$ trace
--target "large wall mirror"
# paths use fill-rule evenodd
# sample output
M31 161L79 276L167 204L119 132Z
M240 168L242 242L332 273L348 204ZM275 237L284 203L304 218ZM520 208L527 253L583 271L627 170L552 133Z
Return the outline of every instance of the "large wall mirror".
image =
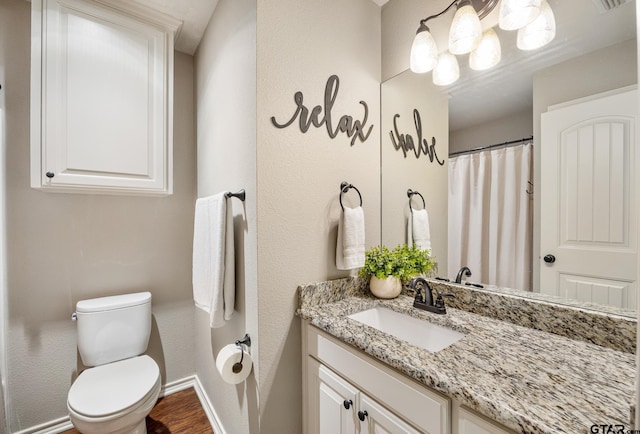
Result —
M407 242L410 212L422 208L423 197L429 218L432 251L439 263L439 276L454 280L461 265L469 266L473 274L466 280L494 291L493 285L521 290L521 296L552 298L560 303L579 304L635 316L637 286L637 251L636 178L637 98L636 4L633 0L608 9L601 0L548 0L555 15L557 34L551 43L533 52L516 49L516 32L501 31L493 21L492 14L483 19L483 28L494 27L501 41L502 60L494 69L476 72L468 67L468 56L459 56L460 80L446 87L433 85L431 73L417 74L407 70L382 83L381 180L382 243L389 246ZM528 166L529 174L508 178L493 174L481 191L499 185L507 189L487 195L494 199L470 198L450 191L452 185L478 183L477 173L493 169L480 165L475 158L489 159L490 150L473 150L512 141L520 143L495 147L509 168ZM386 7L415 9L403 15L414 15L416 30L419 19L439 12L449 1L428 3L391 0ZM458 238L472 238L471 244L489 236L497 226L507 230L489 248L460 260ZM491 201L498 197L507 202L526 201L511 210L525 224L524 235L511 236L515 229L503 222L505 211ZM479 216L461 222L458 213L467 213L480 200L486 203ZM439 28L447 30L455 11L438 18L442 22L432 27L437 42L447 38L435 34ZM616 115L623 101L631 102L633 114ZM507 285L498 281L505 270L518 276ZM407 66L411 42L392 51L406 53ZM557 123L556 118L573 118L571 126ZM412 39L415 29L405 27L392 30L410 33ZM586 271L571 269L576 263L587 267ZM407 189L421 193L408 199ZM595 250L604 250L604 255L596 256ZM515 199L514 190L525 199Z

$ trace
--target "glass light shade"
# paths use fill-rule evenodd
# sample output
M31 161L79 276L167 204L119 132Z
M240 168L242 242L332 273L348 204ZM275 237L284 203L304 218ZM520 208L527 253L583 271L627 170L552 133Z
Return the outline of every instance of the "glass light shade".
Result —
M429 30L425 27L426 30L418 31L415 37L411 48L410 59L410 69L415 73L425 73L431 71L436 66L438 59L438 50L434 39Z
M504 30L516 30L521 28L534 21L540 13L541 7L541 0L502 0L499 15L499 27Z
M495 31L491 28L484 32L481 43L475 50L471 52L469 59L469 65L472 70L486 70L498 64L501 59L501 47L499 39Z
M448 52L443 52L438 59L438 63L433 71L432 78L434 84L440 86L445 86L453 83L458 80L460 74L459 65L456 57L452 54Z
M469 2L461 2L462 6L457 11L452 22L449 34L449 51L453 54L459 55L469 53L479 45L482 37L482 31L480 21L476 12Z
M552 9L546 0L542 0L540 15L534 21L523 28L519 29L517 35L517 47L522 50L533 50L541 47L549 43L554 39L556 32L555 18Z

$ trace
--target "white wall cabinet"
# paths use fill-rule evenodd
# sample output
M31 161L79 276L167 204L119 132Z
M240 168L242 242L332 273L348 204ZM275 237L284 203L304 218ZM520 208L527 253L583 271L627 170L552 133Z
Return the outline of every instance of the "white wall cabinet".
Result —
M31 187L44 190L126 194L172 194L173 102L173 51L174 35L182 23L174 19L121 0L110 0L109 4L88 0L32 0L31 141Z
M458 402L416 383L383 364L359 352L303 321L303 425L305 434L421 434L515 434L506 428L461 406Z

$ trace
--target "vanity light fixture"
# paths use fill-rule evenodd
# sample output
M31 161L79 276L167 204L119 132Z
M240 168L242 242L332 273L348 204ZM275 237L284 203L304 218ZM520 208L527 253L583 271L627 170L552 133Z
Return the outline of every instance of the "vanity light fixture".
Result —
M501 59L501 48L499 39L495 31L491 28L484 32L480 45L475 50L470 53L469 60L469 65L471 69L480 71L488 69L498 64Z
M425 73L433 70L433 78L434 84L442 86L454 83L459 78L459 67L454 55L470 54L470 67L475 70L488 69L498 64L501 58L500 38L492 28L482 33L480 21L498 6L499 0L453 0L444 10L421 20L411 48L410 59L410 69L416 73ZM504 30L518 30L517 43L518 49L531 50L539 48L550 42L555 36L555 20L551 8L546 0L502 0L500 4L499 27ZM439 50L427 24L428 21L439 17L448 12L456 5L456 11L449 30L448 46L442 55Z
M410 57L410 67L413 72L418 73L425 73L431 71L436 65L438 61L438 50L434 39L424 21L421 23L412 45Z
M456 56L447 51L440 54L438 58L438 62L433 72L433 77L432 77L434 84L441 86L445 86L453 83L458 80L460 74L459 65Z
M516 30L521 28L534 21L540 13L541 0L502 0L499 18L499 27L504 30Z
M470 53L479 46L482 39L482 30L480 20L470 0L462 0L457 4L458 8L453 19L449 33L449 50L452 54L459 55Z
M546 0L542 0L541 7L541 11L538 17L532 22L524 27L519 29L517 33L517 47L522 50L533 50L542 47L554 39L556 32L555 20L553 12L551 8Z

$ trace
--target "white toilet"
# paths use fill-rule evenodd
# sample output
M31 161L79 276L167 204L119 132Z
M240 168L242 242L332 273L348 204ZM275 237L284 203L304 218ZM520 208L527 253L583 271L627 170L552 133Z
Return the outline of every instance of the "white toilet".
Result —
M151 331L151 294L147 292L85 300L77 302L76 309L78 348L83 364L91 367L80 374L69 390L67 405L71 421L77 430L84 434L146 434L146 417L154 406L159 395L161 384L159 368L155 361L147 355L141 355L146 351Z

